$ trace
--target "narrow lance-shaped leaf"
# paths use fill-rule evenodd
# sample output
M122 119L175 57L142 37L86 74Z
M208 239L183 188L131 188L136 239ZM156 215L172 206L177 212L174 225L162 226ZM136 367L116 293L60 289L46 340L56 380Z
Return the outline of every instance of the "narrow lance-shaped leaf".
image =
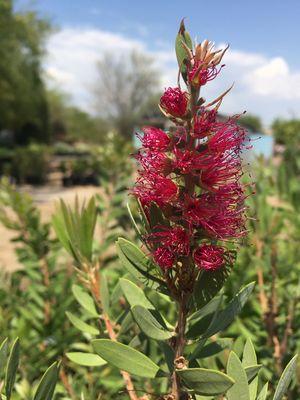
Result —
M159 368L153 361L143 354L129 346L107 339L99 339L91 341L96 352L105 360L109 363L116 367L120 369L128 372L134 375L147 378L153 378L158 374Z
M204 336L209 337L223 330L234 321L235 317L239 314L250 296L254 288L255 284L254 281L246 286L233 298L225 309L218 314L214 321L208 329Z
M77 285L73 285L72 287L72 291L74 296L80 305L87 311L92 315L90 316L98 317L98 315L93 298L81 288L81 287Z
M0 378L6 363L6 359L8 355L8 339L6 338L2 343L0 347Z
M290 361L284 370L281 376L274 395L273 400L282 400L286 392L295 373L297 365L297 355L295 355Z
M157 287L157 284L164 285L166 284L159 278L155 276L151 273L154 268L153 264L149 258L135 245L129 241L123 238L119 238L116 243L118 255L123 265L132 276L144 283L147 284L150 282L153 288Z
M228 277L231 270L229 266L225 266L219 270L213 271L201 271L195 284L195 289L193 299L197 307L197 308L201 308L213 299L219 292L223 287L225 282Z
M229 376L221 372L208 369L199 368L195 368L191 369L189 368L187 369L177 370L176 372L180 377L186 385L189 388L193 390L195 394L206 395L216 395L223 394L229 390L232 386L234 384L234 380Z
M105 275L102 273L101 272L100 279L100 290L101 304L104 312L108 315L109 315L110 309L110 298L107 280L106 275Z
M81 319L69 312L66 312L66 314L71 323L78 329L83 332L90 333L88 334L95 335L99 334L99 330L83 321Z
M132 308L136 305L140 305L148 309L154 309L154 307L150 301L148 300L143 291L143 290L132 282L127 279L123 278L119 280L121 288L126 299Z
M10 399L15 380L17 372L19 361L19 339L17 338L13 344L10 353L8 360L5 379L5 392L7 400L9 400Z
M75 352L68 352L70 353L65 353L68 358L68 359L75 363L79 365L91 367L96 366L102 366L108 363L99 356L99 355L91 353Z
M260 392L257 398L257 400L266 400L268 392L268 381L263 387Z
M178 63L179 67L184 79L186 80L186 66L184 62L188 57L188 53L186 47L192 50L193 46L192 40L188 32L185 30L184 21L182 20L178 34L176 38L175 45L175 49Z
M242 364L245 369L247 376L249 384L249 388L250 400L255 400L257 395L258 385L258 377L257 375L259 371L261 366L257 366L257 358L255 350L252 342L250 338L248 338L245 345L244 349L243 354Z
M231 387L227 393L228 400L250 400L250 396L249 392L248 381L245 370L244 370L241 362L237 355L232 351L229 356L227 367L227 374L235 380L235 384Z
M132 308L132 313L135 320L138 325L142 331L149 337L156 340L161 340L161 341L169 339L175 334L167 330L163 327L149 310L139 305L137 305Z
M51 400L53 397L56 385L58 379L59 369L59 365L56 361L47 369L42 378L37 388L34 398L34 400Z

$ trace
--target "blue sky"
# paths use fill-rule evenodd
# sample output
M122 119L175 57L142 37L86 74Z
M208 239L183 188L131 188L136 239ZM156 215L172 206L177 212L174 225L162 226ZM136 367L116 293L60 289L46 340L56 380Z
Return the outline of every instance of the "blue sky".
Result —
M239 112L239 107L248 109L261 115L267 125L276 115L289 116L298 115L300 107L300 60L298 42L300 35L300 0L294 0L254 0L250 1L224 0L205 1L183 0L164 1L76 0L42 0L30 3L26 0L18 0L19 7L30 4L52 20L62 30L53 36L49 42L50 55L44 65L66 90L71 89L75 102L86 108L90 107L89 103L88 83L84 78L84 64L74 69L71 64L75 62L80 63L79 54L89 63L87 70L92 74L96 73L92 65L105 49L111 46L120 47L124 50L131 46L136 47L162 60L160 64L164 72L164 86L172 82L175 66L172 60L173 43L180 19L186 16L186 24L193 37L198 39L209 38L218 44L226 42L231 44L231 55L225 60L228 70L223 78L226 84L234 80L237 86L237 93L233 95L225 112ZM77 60L71 59L74 49L79 52ZM62 63L62 58L66 58L66 64ZM216 84L215 90L222 87Z

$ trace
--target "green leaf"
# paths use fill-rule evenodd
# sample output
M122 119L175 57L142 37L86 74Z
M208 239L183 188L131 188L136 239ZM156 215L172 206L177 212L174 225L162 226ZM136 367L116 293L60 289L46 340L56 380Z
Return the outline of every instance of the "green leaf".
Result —
M204 337L209 337L223 330L234 321L235 317L239 314L250 296L255 286L255 281L246 286L233 298L225 309L219 313L213 322L205 333Z
M99 355L91 353L75 352L68 352L70 353L66 353L66 355L70 361L71 361L79 365L91 367L96 366L102 366L108 363L99 356Z
M186 72L186 67L183 60L187 59L188 55L186 50L183 45L184 42L188 48L192 50L193 46L192 40L188 32L185 30L184 21L182 20L179 31L176 38L175 45L175 50L179 67L184 78L185 80Z
M244 349L243 354L242 364L245 369L247 375L248 381L249 383L250 381L249 388L250 400L255 400L257 395L258 385L258 377L257 375L261 367L261 366L257 365L257 358L255 350L252 342L250 338L248 338L245 345Z
M0 377L2 373L2 372L4 369L6 363L6 359L8 355L8 339L6 338L2 343L0 347Z
M152 287L156 287L158 282L161 285L165 285L164 281L151 274L151 270L155 270L155 267L150 259L135 245L129 241L123 238L119 238L116 243L118 255L123 265L131 275L145 284L151 280Z
M17 338L14 342L11 349L9 356L6 370L5 383L5 392L7 400L9 400L10 399L15 380L17 372L19 361L19 339Z
M297 355L295 355L290 361L284 370L281 376L274 395L273 400L281 400L285 394L289 386L293 376L295 373L297 365Z
M132 307L132 313L135 320L138 325L142 331L149 337L153 339L161 341L169 339L175 334L167 330L163 327L149 310L142 306L138 305Z
M170 373L172 373L174 370L174 360L175 356L173 348L166 342L160 342L159 344L164 354L165 361L168 367Z
M88 334L94 335L98 335L99 333L98 329L94 328L96 327L91 326L86 323L70 312L66 312L66 314L71 323L78 329L83 332L90 333Z
M187 369L177 370L176 372L180 377L186 385L189 388L193 390L195 394L206 395L217 395L225 393L234 383L233 379L227 375L221 372L213 370L208 369L198 368L191 369Z
M80 262L84 260L92 261L92 255L93 239L97 216L97 210L95 204L95 199L92 197L86 207L84 203L81 208L79 205L78 198L76 197L73 210L68 206L61 199L59 207L56 213L52 218L53 226L56 232L58 238L67 251L72 255L77 262Z
M137 235L140 239L142 239L142 235L143 236L133 216L133 214L131 210L130 204L128 202L127 204L127 208L129 216L131 220L133 226Z
M110 297L109 293L107 280L106 276L102 273L101 272L100 279L100 290L101 304L104 312L108 315L109 315L110 309Z
M257 398L257 400L266 400L268 391L268 381L263 387L260 392Z
M199 353L198 352L197 358L204 358L211 357L221 352L226 349L230 348L232 345L232 339L221 338L214 341L210 343L203 347Z
M92 344L97 354L98 354L105 360L109 363L116 367L120 369L128 372L134 375L147 378L155 378L159 370L159 368L153 361L143 354L136 350L126 345L107 339L98 339L92 341Z
M248 387L248 381L246 373L238 356L231 350L228 361L227 368L227 374L235 380L235 384L231 387L227 393L227 400L250 400L249 388Z
M47 369L38 385L34 398L34 400L52 400L58 378L59 368L59 366L57 362L55 362Z
M220 296L216 296L211 300L206 305L202 307L191 315L188 319L189 322L196 320L199 320L208 315L214 313L219 306L220 304Z
M120 278L119 282L124 295L131 307L133 307L136 305L140 305L148 309L154 309L154 307L147 298L144 293L144 291L132 282L127 279L123 278Z
M257 358L255 350L252 342L250 338L247 338L247 340L244 347L242 363L243 367L247 367L249 366L256 365L257 363Z
M254 379L262 367L262 365L260 364L251 366L244 367L244 371L245 370L247 376L248 382L253 382L253 377ZM251 385L250 383L249 388Z
M72 285L72 291L74 296L80 305L94 317L98 317L99 316L97 312L93 298L83 290L80 286L76 285Z
M201 271L195 284L195 289L193 298L198 308L200 308L207 304L211 299L213 299L222 288L226 280L229 275L231 270L229 266L225 266L225 267L215 271Z

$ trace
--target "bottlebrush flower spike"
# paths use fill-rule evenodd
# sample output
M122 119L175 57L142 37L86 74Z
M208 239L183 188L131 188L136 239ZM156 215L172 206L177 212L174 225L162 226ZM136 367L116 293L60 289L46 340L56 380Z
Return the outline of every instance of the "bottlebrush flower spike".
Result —
M170 133L154 127L143 128L144 135L139 137L142 145L136 157L139 163L138 177L132 192L138 198L149 221L149 230L144 236L144 241L160 271L173 293L177 290L177 299L181 292L191 292L200 270L210 273L232 265L234 260L232 247L234 242L246 234L245 195L243 185L239 182L243 174L241 154L246 138L246 132L238 123L238 116L221 120L218 115L218 110L225 95L230 89L208 104L199 96L201 88L218 75L222 67L220 63L227 49L215 52L213 44L207 40L195 46L192 45L182 22L176 49L181 74L187 86L186 92L178 88L168 88L162 96L160 102L160 108L177 127ZM230 251L228 248L228 241L232 242ZM182 41L182 49L177 47ZM156 207L155 214L152 206Z

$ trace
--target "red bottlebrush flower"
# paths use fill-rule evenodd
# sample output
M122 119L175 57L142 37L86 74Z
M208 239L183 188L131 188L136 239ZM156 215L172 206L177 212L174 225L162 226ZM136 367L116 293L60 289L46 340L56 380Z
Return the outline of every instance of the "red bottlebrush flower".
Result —
M166 133L162 130L158 128L152 127L143 127L142 129L144 133L143 137L138 136L140 139L144 148L145 148L156 151L164 151L168 148L170 141L170 139Z
M183 255L188 255L190 246L190 237L186 230L179 226L174 227L158 226L156 231L150 234L147 239L150 245L158 243L163 246L174 252L174 254Z
M244 208L240 206L239 202L235 203L236 199L230 198L221 200L221 198L212 193L206 193L195 199L189 199L186 203L184 214L185 219L196 229L204 230L209 237L213 237L222 240L238 238L242 236L246 233L245 227Z
M246 138L246 131L241 126L237 125L235 120L232 119L225 122L221 122L216 124L214 130L214 134L210 136L207 145L210 150L216 153L224 153L229 150L231 150L234 152L240 152L243 144Z
M169 87L164 93L160 100L160 107L167 113L172 116L176 118L180 118L184 117L187 113L188 107L188 92L182 92L179 87L173 88Z
M195 264L197 265L199 269L210 271L214 271L219 269L225 266L226 262L226 258L228 258L228 255L226 251L223 247L210 244L203 244L195 250L193 255Z
M136 158L140 164L143 168L145 170L155 173L160 173L163 175L168 175L168 174L171 170L172 166L171 161L165 153L160 152L148 151L150 150L143 152L139 152L136 156Z
M173 166L174 171L178 171L182 174L188 174L190 173L195 174L199 174L199 170L204 169L209 169L214 167L216 163L215 157L208 152L204 151L200 152L195 149L192 150L184 148L185 149L179 149L175 147L173 151L174 155Z
M220 71L222 67L222 65L219 69L214 65L208 65L200 60L194 60L194 62L192 66L188 69L188 79L191 85L197 87L203 86L204 85L208 82L216 78Z
M173 253L169 249L162 247L160 247L156 249L153 254L153 257L156 263L164 270L170 269L174 265L175 259L175 257Z
M194 151L185 149L181 150L175 147L174 150L174 154L175 158L173 161L173 167L174 171L184 174L188 174L196 168L196 163L197 153Z
M140 176L133 191L134 194L141 200L142 204L148 204L152 202L156 203L160 206L166 205L166 204L175 200L177 196L178 192L178 188L176 184L170 179L159 175L152 172L144 171L140 173Z
M196 115L194 120L193 127L193 131L192 133L194 137L198 138L202 138L206 137L213 128L216 122L216 118L217 112L216 110L205 110L201 107L200 113Z
M229 154L225 156L223 155L219 157L207 157L207 167L203 168L200 175L200 185L205 189L213 191L217 190L220 186L225 185L229 183L235 182L241 177L242 173L241 161L240 158L236 158Z

